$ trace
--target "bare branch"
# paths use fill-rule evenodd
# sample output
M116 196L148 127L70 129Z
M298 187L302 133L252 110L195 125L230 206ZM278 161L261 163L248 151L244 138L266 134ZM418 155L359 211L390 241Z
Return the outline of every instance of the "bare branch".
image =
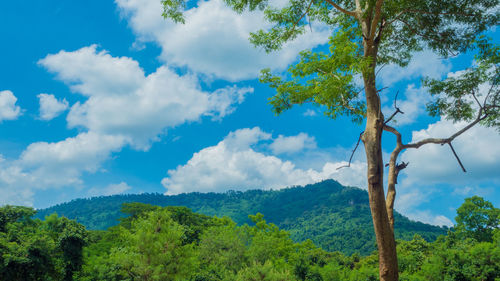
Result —
M488 116L487 114L483 115L482 116L482 111L480 108L480 115L472 122L451 136L447 138L429 138L413 143L411 143L403 145L404 150L405 149L412 148L418 148L426 144L434 143L435 144L442 144L451 143L454 139L468 130L478 123L483 120Z
M364 132L364 131L360 133L358 140L355 147L352 152L349 160L348 164L343 166L338 167L337 170L339 170L343 168L350 167L352 160L353 156L359 145L363 134Z
M448 144L452 151L459 164L464 172L466 172L465 168L453 147L451 143L454 139L462 134L468 130L481 121L488 117L488 113L484 111L482 107L479 110L477 118L466 126L451 136L447 138L428 138L414 143L406 144L401 145L401 150L411 148L415 148L417 149L423 145L432 143L435 144L442 144L440 145ZM398 142L399 144L399 139Z
M465 174L466 170L463 165L460 159L454 149L450 141L448 144L450 147L453 153L462 169Z
M397 91L397 92L394 99L394 105L395 111L384 123L384 125L388 124L398 113L404 114L405 113L401 111L399 107L397 107L397 97L399 93L399 91Z
M324 0L333 6L334 8L347 15L352 16L356 18L357 18L357 14L354 12L353 11L349 11L341 7L337 4L331 0Z

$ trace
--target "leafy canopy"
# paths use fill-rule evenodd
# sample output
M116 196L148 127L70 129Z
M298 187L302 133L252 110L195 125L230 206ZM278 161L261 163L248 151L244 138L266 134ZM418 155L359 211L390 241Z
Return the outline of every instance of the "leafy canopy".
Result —
M365 105L361 98L363 89L356 85L355 78L369 73L373 74L369 66L392 64L407 66L413 54L427 48L445 57L457 55L472 50L479 50L482 66L472 69L456 80L469 81L471 76L475 76L470 86L476 90L480 82L490 81L498 87L498 60L488 59L493 52L498 59L498 47L488 39L480 35L499 23L499 0L406 0L384 1L375 28L368 28L370 34L363 34L362 29L363 24L375 18L377 13L376 0L288 0L284 6L277 7L275 1L257 0L223 0L237 12L258 10L262 11L266 20L274 25L269 29L256 31L250 34L250 42L268 52L276 50L314 26L331 29L330 48L328 53L306 50L300 53L299 62L289 67L287 76L273 75L269 69L262 70L261 81L276 89L277 94L269 100L275 113L279 114L297 104L310 103L324 107L324 114L332 118L343 115L350 116L354 122L361 122L365 116ZM448 86L459 89L461 84L451 79L440 84L436 81L427 81L434 94L443 94L451 100L440 97L428 106L431 115L444 114L454 120L471 119L474 112L481 108L466 105L472 100L471 92L462 93L459 98ZM187 4L186 0L163 0L164 16L176 22L185 22L182 13ZM498 88L488 101L496 105L489 108L488 117L483 123L489 125L498 125ZM374 40L377 49L375 57L369 57L363 40ZM463 102L465 95L469 100Z

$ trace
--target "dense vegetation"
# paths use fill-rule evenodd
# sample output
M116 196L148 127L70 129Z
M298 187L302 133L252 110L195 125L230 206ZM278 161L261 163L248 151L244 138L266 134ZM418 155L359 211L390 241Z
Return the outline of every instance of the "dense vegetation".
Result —
M339 252L329 252L317 247L309 240L299 243L293 242L289 233L266 221L261 213L250 217L252 223L239 226L229 218L217 218L195 213L185 207L161 207L138 203L127 203L121 209L130 216L121 220L120 224L105 231L100 230L88 231L74 221L52 215L44 221L32 218L34 212L31 208L7 206L0 208L0 280L187 280L191 281L216 280L246 281L259 280L265 281L332 280L378 280L378 256L376 252L364 257L357 255L346 256ZM469 198L457 211L457 226L433 242L428 242L416 234L411 241L398 241L399 268L401 280L498 280L500 276L500 210L478 197Z
M322 248L329 251L339 251L349 255L356 252L366 256L376 249L367 192L358 188L344 187L334 180L328 180L303 187L295 187L274 191L254 190L243 192L232 191L225 193L192 193L173 196L165 196L161 194L119 195L86 199L80 199L39 211L38 216L40 218L55 212L60 215L76 220L92 230L98 229L103 230L118 223L118 219L125 215L119 210L122 204L128 202L138 202L161 206L186 206L195 212L207 215L220 217L227 216L240 225L250 222L249 215L261 213L265 216L266 220L289 232L294 241L299 242L309 239ZM434 241L439 235L446 234L446 229L412 221L396 212L396 238L410 240L417 233L427 241Z

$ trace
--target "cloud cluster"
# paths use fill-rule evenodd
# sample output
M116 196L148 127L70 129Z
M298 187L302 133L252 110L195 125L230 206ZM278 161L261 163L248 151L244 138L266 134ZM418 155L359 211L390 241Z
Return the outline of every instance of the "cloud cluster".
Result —
M161 2L154 0L115 0L116 3L140 42L156 42L162 49L161 59L170 64L185 66L196 72L230 81L234 81L254 78L258 76L261 69L268 67L278 70L282 70L295 60L298 53L302 50L311 48L326 43L331 32L327 27L314 25L312 27L313 31L306 33L295 40L285 45L282 50L268 54L262 50L251 45L248 40L250 32L268 28L270 24L265 21L262 12L258 11L238 14L226 6L223 0L198 1L197 6L189 9L185 12L186 24L176 24L161 17L162 9ZM277 6L279 1L274 1Z
M277 189L289 186L308 184L330 178L334 178L343 184L361 187L365 186L366 165L357 161L348 169L336 170L346 162L326 162L320 170L310 169L306 170L297 168L293 162L284 160L275 155L273 147L274 143L282 143L291 140L312 140L307 134L302 133L296 136L287 137L281 136L275 139L269 134L256 127L251 129L241 129L230 133L221 141L217 145L205 148L198 152L184 165L168 171L168 177L163 179L162 183L167 190L166 194L176 194L195 191L200 192L218 192L230 189L239 190L258 189ZM295 144L288 147L289 151L297 151L298 146L305 149L305 145ZM267 142L271 142L270 147L271 153L266 153L265 149L259 149L259 147L266 147Z
M4 120L13 120L18 118L21 114L21 109L20 107L16 105L17 99L13 93L14 92L7 90L3 90L5 91L0 91L0 123Z
M40 65L56 75L56 78L67 84L75 94L83 95L85 100L72 105L67 116L68 127L78 127L81 132L76 136L52 143L38 142L29 145L18 159L2 160L3 169L0 175L0 190L4 192L15 189L25 189L26 192L4 193L6 202L31 202L34 189L55 188L63 186L82 184L81 175L98 171L104 161L127 145L137 149L145 150L169 128L188 122L198 121L204 116L219 119L233 112L236 104L244 102L245 95L252 92L252 88L227 87L210 92L203 91L194 75L179 75L166 66L161 66L153 73L146 75L136 60L126 57L114 57L105 51L98 51L96 44L71 52L63 51L50 55L39 61ZM52 95L40 94L40 118L46 120L52 119L68 107L66 100L59 101ZM10 91L4 91L0 96L0 104L11 110L5 118L14 118L20 114L20 108L15 106L16 99ZM14 195L20 199L13 199Z
M114 57L105 51L98 51L96 44L71 52L61 51L40 60L39 64L56 74L57 79L61 80L70 86L73 91L89 98L83 103L78 102L72 106L67 118L69 127L82 127L90 131L101 134L120 135L129 140L131 145L139 149L147 149L152 141L166 128L198 120L203 116L223 117L235 110L233 105L243 102L245 95L254 89L230 87L217 90L211 93L205 92L199 87L199 82L194 75L179 75L166 66L161 66L153 73L146 76L138 62L127 57Z

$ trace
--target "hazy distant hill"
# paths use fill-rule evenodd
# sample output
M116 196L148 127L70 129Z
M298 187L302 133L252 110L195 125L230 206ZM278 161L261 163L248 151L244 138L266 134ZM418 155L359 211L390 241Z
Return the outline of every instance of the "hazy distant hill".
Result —
M169 196L158 194L119 195L79 199L45 209L39 210L37 216L41 218L54 212L78 221L90 229L105 229L117 223L117 219L124 215L119 211L123 202L139 202L162 206L186 206L197 212L213 216L228 216L239 224L250 223L248 215L259 212L264 214L266 220L273 223L290 232L293 239L299 241L310 239L323 248L330 251L341 251L347 254L358 252L362 254L367 254L376 249L368 201L367 191L352 187L345 187L333 180L327 180L322 182L302 187L293 187L275 191L253 190L244 192L230 191L223 193L192 193ZM446 229L410 220L396 212L396 237L402 239L411 239L416 232L427 240L433 240L442 234L446 234Z

